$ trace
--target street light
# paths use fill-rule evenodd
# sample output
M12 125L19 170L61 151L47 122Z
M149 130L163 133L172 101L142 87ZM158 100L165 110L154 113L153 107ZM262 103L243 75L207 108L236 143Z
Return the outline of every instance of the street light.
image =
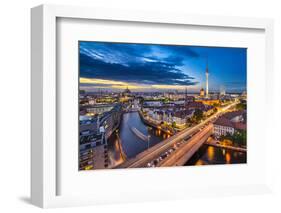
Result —
M148 135L148 148L146 149L149 149L150 145L150 137L152 136Z

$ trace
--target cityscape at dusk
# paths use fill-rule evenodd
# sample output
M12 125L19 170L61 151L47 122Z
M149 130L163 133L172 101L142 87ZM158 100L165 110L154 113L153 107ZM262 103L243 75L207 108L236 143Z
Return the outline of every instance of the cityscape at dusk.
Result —
M184 166L247 163L247 90L246 86L247 66L247 48L242 48L147 44L79 41L79 170L111 169L124 168L140 168Z

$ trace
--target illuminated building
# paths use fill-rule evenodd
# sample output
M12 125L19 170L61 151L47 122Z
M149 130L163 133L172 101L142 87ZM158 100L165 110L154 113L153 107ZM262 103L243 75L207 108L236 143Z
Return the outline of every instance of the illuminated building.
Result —
M103 137L103 134L94 134L94 132L90 130L85 130L87 131L80 131L80 144L79 148L80 152L79 165L79 169L82 170L100 169L109 167L108 166L108 160L107 145Z
M82 106L81 105L80 110L85 109L86 109L87 113L100 114L104 113L105 112L109 111L113 109L113 105L111 104L99 104L101 105L97 105L85 106L86 107Z
M205 96L205 92L203 88L201 88L200 93L200 97L204 98L203 97Z
M204 100L197 100L197 102L200 102L206 105L210 105L219 104L220 102L220 100L218 99L210 99L206 100L202 99Z
M238 130L246 130L246 124L245 111L233 111L235 112L231 112L227 113L219 118L214 122L214 134L218 136L225 135L229 134L232 135Z
M102 113L102 114L91 116L80 116L80 141L79 145L80 151L80 157L79 166L80 170L86 170L107 168L109 165L108 153L107 148L107 140L111 135L118 127L120 123L121 117L121 105L113 105L108 109L110 110Z
M128 87L127 85L127 88L123 91L122 95L124 96L128 96L132 93L131 92Z

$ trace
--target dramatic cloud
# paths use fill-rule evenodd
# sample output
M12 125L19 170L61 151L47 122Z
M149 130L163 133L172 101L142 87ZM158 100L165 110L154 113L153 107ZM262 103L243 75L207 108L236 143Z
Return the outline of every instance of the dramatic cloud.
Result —
M115 44L87 42L82 42L80 45L80 76L87 78L101 79L127 82L132 83L166 85L183 85L188 86L197 84L194 78L183 72L181 68L184 64L184 60L189 57L198 57L198 54L190 50L186 47L151 45L121 44Z
M208 57L209 77L209 89L216 92L222 86L230 91L244 91L246 88L247 50L243 48L213 47L170 45L138 44L103 42L85 42L81 41L79 44L79 66L81 86L96 88L102 88L121 89L128 86L132 89L161 89L183 89L187 88L196 91L205 85L205 81L206 57Z

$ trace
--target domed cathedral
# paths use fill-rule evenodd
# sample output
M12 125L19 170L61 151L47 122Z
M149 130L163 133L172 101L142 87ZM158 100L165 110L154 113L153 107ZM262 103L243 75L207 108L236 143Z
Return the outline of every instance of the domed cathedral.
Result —
M123 93L123 96L128 96L132 93L131 92L128 87L127 85L127 88L123 91L122 95Z

